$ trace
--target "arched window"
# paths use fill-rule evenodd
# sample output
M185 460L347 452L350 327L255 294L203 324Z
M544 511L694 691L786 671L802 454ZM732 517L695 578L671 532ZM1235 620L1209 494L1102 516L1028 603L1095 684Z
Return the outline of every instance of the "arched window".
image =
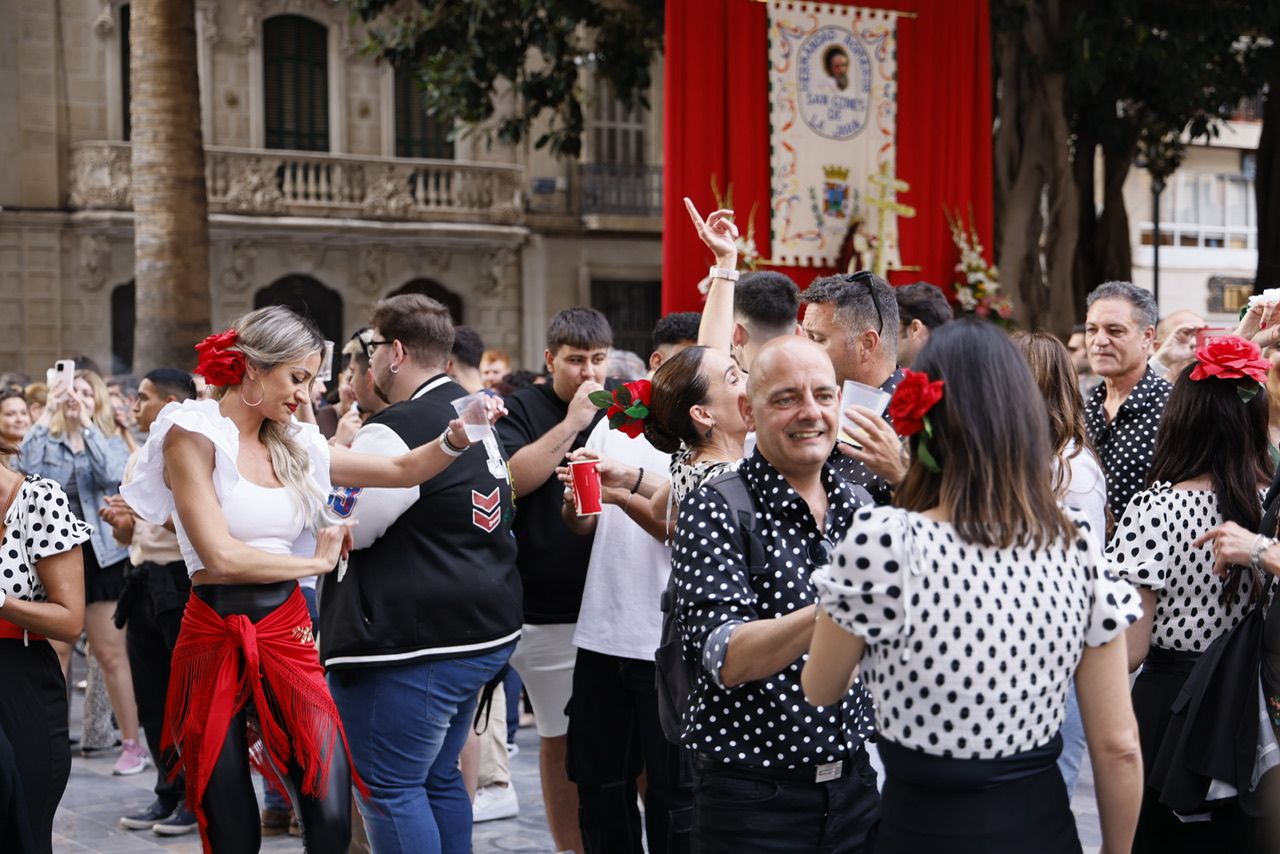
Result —
M325 339L341 344L345 340L343 336L343 300L339 294L312 277L303 275L291 275L282 278L257 292L254 297L254 309L272 305L283 305L308 318L316 325Z
M417 83L412 72L408 70L395 69L395 102L394 106L396 157L454 159L454 143L449 137L452 125L427 112L427 103L422 89Z
M131 280L112 289L110 298L111 330L112 373L119 374L132 372L133 366L134 336L136 312L136 284Z
M434 299L444 305L449 312L455 325L461 325L463 321L463 307L461 297L438 282L427 278L418 278L409 282L387 294L388 297L412 293L421 294Z
M294 15L279 15L263 22L263 49L265 146L270 149L286 149L306 151L329 151L328 28L305 17Z

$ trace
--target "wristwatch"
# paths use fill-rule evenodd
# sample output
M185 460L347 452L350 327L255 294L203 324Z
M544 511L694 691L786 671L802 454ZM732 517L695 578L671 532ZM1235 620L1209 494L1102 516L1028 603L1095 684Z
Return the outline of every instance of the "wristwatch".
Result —
M712 266L709 270L709 277L713 279L719 278L735 282L739 280L740 276L738 270Z

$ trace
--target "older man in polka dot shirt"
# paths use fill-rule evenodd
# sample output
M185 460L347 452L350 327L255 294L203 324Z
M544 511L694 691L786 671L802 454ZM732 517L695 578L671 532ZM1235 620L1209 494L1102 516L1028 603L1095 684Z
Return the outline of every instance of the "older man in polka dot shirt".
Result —
M831 362L820 347L794 336L769 342L752 365L746 409L748 427L757 430L757 449L738 469L755 509L756 562L738 517L715 487L705 484L682 502L671 561L687 659L699 662L690 711L684 723L683 744L697 753L694 794L694 850L705 852L869 851L880 800L863 741L872 734L873 709L864 688L856 681L839 703L815 708L806 702L799 680L815 622L816 591L809 574L829 562L832 548L844 536L856 508L871 501L866 491L845 481L828 462L837 432L840 394Z
M1172 387L1147 365L1154 340L1157 313L1155 301L1147 291L1125 282L1107 282L1089 294L1085 340L1090 366L1104 381L1093 390L1085 405L1086 428L1105 472L1108 498L1114 515L1121 518L1132 496L1146 486L1147 475L1153 460L1157 428Z

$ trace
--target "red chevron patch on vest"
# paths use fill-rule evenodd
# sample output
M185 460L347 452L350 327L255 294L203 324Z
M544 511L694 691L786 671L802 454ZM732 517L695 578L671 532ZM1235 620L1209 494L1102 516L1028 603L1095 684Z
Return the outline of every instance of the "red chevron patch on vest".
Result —
M487 514L492 512L500 504L500 492L498 488L494 488L488 495L483 495L474 489L472 492L473 505Z
M473 512L472 523L488 533L492 533L500 523L501 514L499 505L501 497L499 488L495 488L487 496L472 490Z

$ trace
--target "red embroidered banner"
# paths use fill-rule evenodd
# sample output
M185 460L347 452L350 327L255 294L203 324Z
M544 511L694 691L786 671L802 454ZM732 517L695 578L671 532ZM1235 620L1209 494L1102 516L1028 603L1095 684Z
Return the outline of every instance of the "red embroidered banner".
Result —
M745 233L749 211L756 203L755 237L762 258L771 258L768 211L770 187L767 8L756 0L667 0L665 38L663 312L699 310L703 300L696 287L713 259L692 228L681 198L690 196L705 216L715 206L710 182L714 174L721 190L731 183L739 228ZM898 21L898 95L896 176L911 185L897 200L916 208L916 217L898 219L901 263L921 270L892 272L895 285L920 280L946 286L953 281L957 254L943 214L943 206L966 211L971 204L982 244L992 247L992 115L988 0L893 0L858 0L858 6L896 9L918 15ZM802 287L832 269L779 267Z

